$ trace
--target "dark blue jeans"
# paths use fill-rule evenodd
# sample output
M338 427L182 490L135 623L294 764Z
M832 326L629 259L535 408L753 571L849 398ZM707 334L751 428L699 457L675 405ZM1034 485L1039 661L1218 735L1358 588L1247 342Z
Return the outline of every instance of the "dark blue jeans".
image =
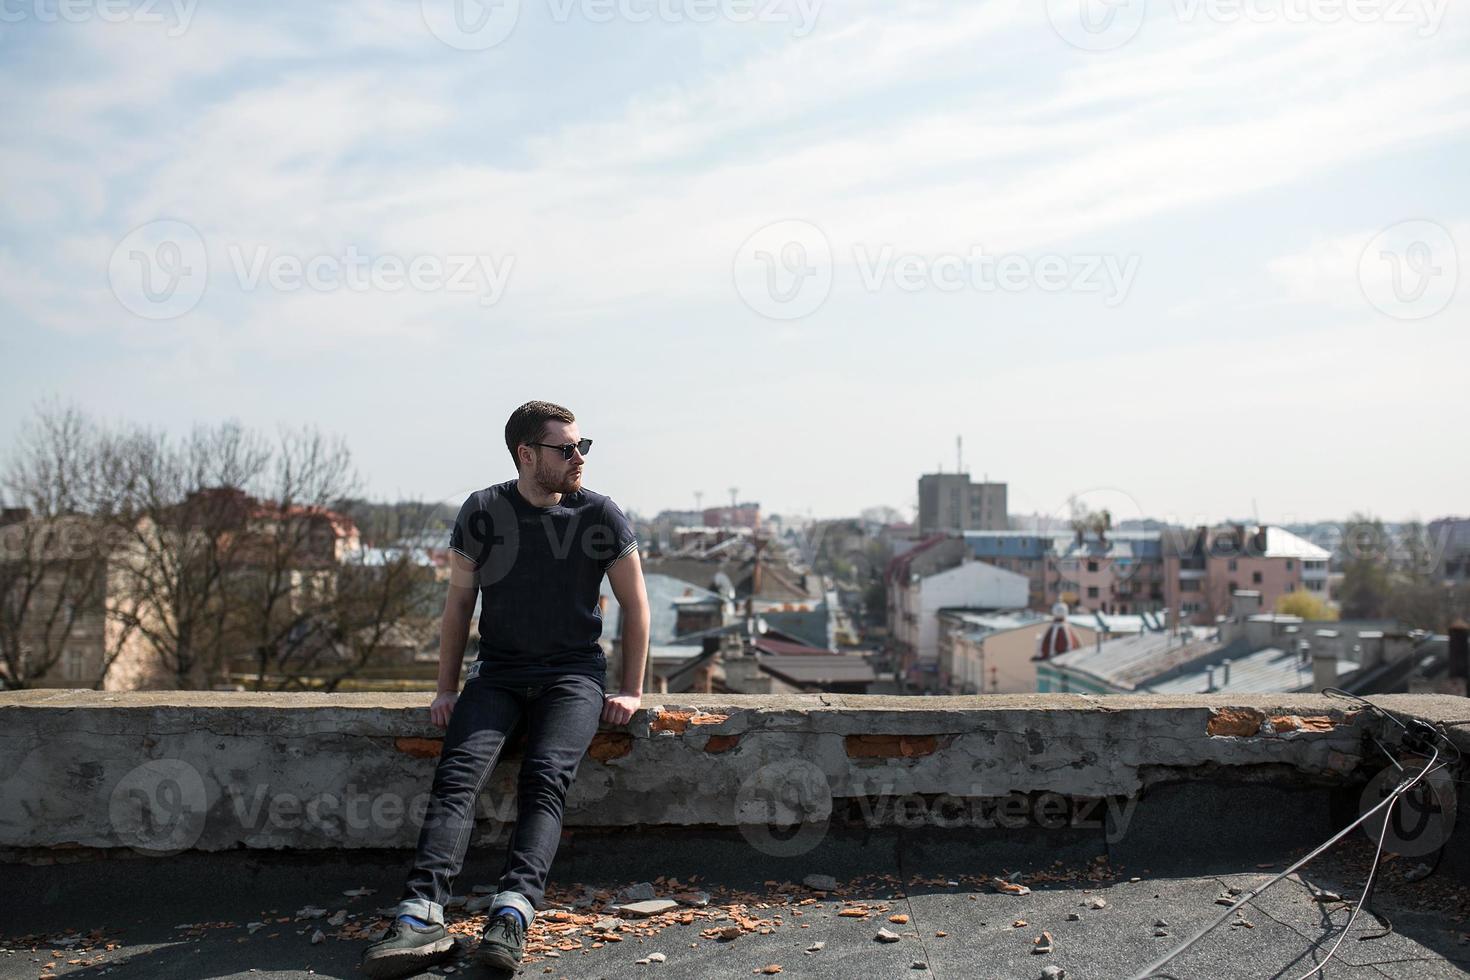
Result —
M415 862L397 912L443 923L443 907L463 863L474 827L476 804L506 742L522 720L526 728L526 747L518 781L517 818L493 906L513 905L531 921L543 896L549 870L559 845L566 795L580 762L597 731L605 696L601 680L590 676L566 675L532 686L498 687L490 678L475 677L467 682L451 714L418 842Z

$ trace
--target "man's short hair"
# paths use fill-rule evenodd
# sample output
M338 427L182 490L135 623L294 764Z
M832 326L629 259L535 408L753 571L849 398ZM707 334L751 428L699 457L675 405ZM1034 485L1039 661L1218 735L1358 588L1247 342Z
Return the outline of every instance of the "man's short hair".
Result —
M518 470L519 464L517 449L520 444L533 444L541 441L548 421L557 421L569 424L575 422L575 417L571 411L561 406L545 401L530 401L517 408L511 415L506 425L505 436L507 447Z

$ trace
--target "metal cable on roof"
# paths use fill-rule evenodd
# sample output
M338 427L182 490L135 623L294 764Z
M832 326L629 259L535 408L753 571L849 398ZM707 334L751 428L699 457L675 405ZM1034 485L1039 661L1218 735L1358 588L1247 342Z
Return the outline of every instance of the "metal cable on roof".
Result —
M1433 772L1447 767L1448 763L1438 763L1442 748L1435 744L1428 764L1407 781L1401 783L1382 801L1302 858L1261 886L1248 892L1208 924L1198 930L1177 947L1133 975L1131 980L1157 980L1161 968L1180 955L1226 920L1230 915L1250 902L1280 881L1313 860L1380 811L1384 811L1384 827L1364 891L1339 939L1322 963L1296 980L1305 980L1322 969L1335 953L1357 916L1372 884L1392 808L1402 796ZM1363 703L1391 719L1407 732L1409 727L1379 706L1359 696L1337 689L1330 689L1335 696L1346 696ZM1454 751L1457 763L1461 757L1460 751L1442 730L1435 732Z

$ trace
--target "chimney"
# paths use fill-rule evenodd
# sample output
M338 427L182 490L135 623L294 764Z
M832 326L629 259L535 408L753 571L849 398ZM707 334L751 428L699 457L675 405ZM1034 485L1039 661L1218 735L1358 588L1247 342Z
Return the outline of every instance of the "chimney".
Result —
M1225 658L1222 662L1222 675L1221 684L1222 688L1228 687L1230 683L1231 667L1232 662L1230 658Z
M1448 627L1448 678L1470 679L1470 626L1463 620L1457 619Z
M1231 620L1243 623L1251 616L1259 613L1262 607L1262 596L1259 591L1249 590L1236 590L1232 596L1232 607Z
M1313 690L1320 693L1324 688L1337 686L1338 681L1337 660L1338 645L1335 641L1336 635L1335 631L1319 630L1317 634L1318 640L1312 648Z
M1212 666L1206 666L1206 693L1211 693L1216 691L1214 670L1216 669Z
M763 566L762 551L764 542L760 535L755 535L754 540L755 554L751 590L752 595L760 595L763 583Z

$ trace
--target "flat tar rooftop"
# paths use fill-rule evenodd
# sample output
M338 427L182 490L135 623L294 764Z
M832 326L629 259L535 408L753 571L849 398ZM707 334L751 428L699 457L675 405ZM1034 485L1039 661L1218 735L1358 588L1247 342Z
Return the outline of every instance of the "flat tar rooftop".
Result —
M602 732L582 766L561 852L520 975L556 977L1042 977L1049 966L1073 978L1130 977L1357 816L1388 764L1381 718L1341 701L1315 696L1108 698L1063 695L913 699L838 697L684 699L651 705L624 730ZM399 898L414 832L412 795L427 789L437 739L414 696L106 695L94 691L0 694L0 977L356 977L358 956ZM1470 852L1457 825L1442 851L1412 837L1381 866L1371 900L1321 977L1459 977L1470 971ZM1370 866L1375 841L1356 830L1333 850L1282 881L1167 966L1169 977L1299 977L1321 961L1346 924ZM466 963L484 914L479 898L498 876L515 756L493 778L450 922L462 941L456 956L429 975L493 976ZM1432 721L1459 741L1470 736L1470 704L1461 698L1400 696L1377 699L1400 714ZM647 895L673 903L645 918L618 907Z

